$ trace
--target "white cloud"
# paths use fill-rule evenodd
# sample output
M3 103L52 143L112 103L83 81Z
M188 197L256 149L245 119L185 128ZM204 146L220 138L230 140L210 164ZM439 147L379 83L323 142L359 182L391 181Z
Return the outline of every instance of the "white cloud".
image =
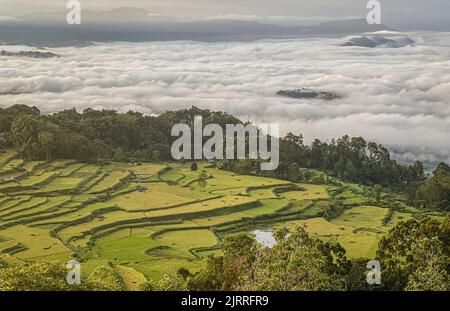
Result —
M21 21L18 18L9 16L0 16L0 22L16 22Z
M18 103L38 106L42 111L51 112L73 107L81 110L88 107L116 109L120 111L136 110L153 115L168 110L195 106L227 111L244 119L256 122L280 122L282 132L291 131L304 134L306 139L337 137L344 134L359 135L389 146L399 159L410 160L418 158L430 162L443 160L450 161L450 34L429 33L425 34L407 34L414 38L423 37L423 44L395 49L381 48L341 47L337 46L343 39L315 39L229 43L170 42L100 44L81 48L57 48L52 50L63 57L47 59L33 59L14 57L0 57L0 94L0 105L7 106ZM293 99L276 96L278 89L306 87L337 92L342 95L341 99L330 101ZM15 47L15 49L29 50L29 47Z

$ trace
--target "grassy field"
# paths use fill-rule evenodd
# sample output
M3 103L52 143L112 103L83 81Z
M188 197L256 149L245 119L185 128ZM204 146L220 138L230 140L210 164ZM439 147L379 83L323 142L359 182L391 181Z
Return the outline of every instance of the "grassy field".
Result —
M335 180L332 185L312 184L306 181L295 183L269 178L241 175L216 169L200 162L199 171L191 171L190 164L114 163L103 165L87 164L69 160L23 162L13 150L0 153L0 259L12 265L41 260L56 260L67 261L74 257L80 259L85 272L93 271L99 265L111 264L129 289L136 290L146 278L154 278L173 273L182 266L196 272L203 266L208 255L220 253L220 244L225 236L246 231L250 236L255 229L275 230L282 227L304 226L309 233L326 241L340 242L350 258L373 258L380 238L400 221L415 217L420 211L402 204L403 209L388 213L390 206L385 202L376 207L369 188ZM334 219L326 219L320 216L332 199L340 201L346 209ZM208 177L206 186L202 187L196 182L200 171L204 169ZM324 173L313 171L315 175Z

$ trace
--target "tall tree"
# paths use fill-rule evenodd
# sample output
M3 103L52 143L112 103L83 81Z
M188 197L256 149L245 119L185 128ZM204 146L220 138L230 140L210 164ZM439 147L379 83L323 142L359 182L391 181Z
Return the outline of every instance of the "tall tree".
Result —
M377 255L380 260L382 268L382 281L386 289L391 290L404 290L408 283L408 278L412 275L414 275L412 282L418 286L424 279L427 274L421 275L425 268L430 270L428 275L432 275L433 271L436 271L436 267L443 267L438 264L441 252L446 258L450 257L449 239L450 231L450 218L448 217L441 223L428 217L421 219L412 219L405 222L402 222L388 232L386 236L382 238L379 244ZM437 261L427 266L425 253L428 244L437 249L429 254ZM450 268L447 261L445 270L448 272ZM445 246L438 250L438 245Z
M33 115L24 115L16 118L11 126L11 132L13 141L15 146L23 158L30 160L38 156L40 149L40 145L38 137L41 124L40 117Z
M405 289L413 291L450 291L450 277L448 271L449 265L448 261L449 259L448 254L445 250L446 247L443 242L436 237L430 238L424 237L414 242L412 246L412 260L416 263L416 268L408 278L408 282Z
M289 167L287 174L287 179L292 182L296 182L299 180L300 176L300 170L297 163L291 163L291 165Z

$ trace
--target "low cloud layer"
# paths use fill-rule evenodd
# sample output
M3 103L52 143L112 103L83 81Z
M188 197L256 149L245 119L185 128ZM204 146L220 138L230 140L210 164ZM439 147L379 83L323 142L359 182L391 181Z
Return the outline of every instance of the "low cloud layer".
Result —
M0 106L19 104L35 105L47 113L74 107L80 110L90 107L123 111L134 110L156 115L162 111L196 106L225 111L258 123L279 122L283 133L290 131L303 134L308 141L314 138L328 139L346 134L359 135L386 145L392 149L398 159L408 161L418 159L431 163L444 160L450 163L450 33L406 34L418 44L395 49L383 48L343 47L339 46L343 39L317 39L264 41L248 43L158 42L133 44L123 43L100 44L81 48L58 48L50 50L62 57L49 59L33 59L18 57L0 57L0 100ZM282 89L295 89L303 87L341 93L343 97L332 101L284 98L275 94ZM7 51L29 50L29 47L4 47Z

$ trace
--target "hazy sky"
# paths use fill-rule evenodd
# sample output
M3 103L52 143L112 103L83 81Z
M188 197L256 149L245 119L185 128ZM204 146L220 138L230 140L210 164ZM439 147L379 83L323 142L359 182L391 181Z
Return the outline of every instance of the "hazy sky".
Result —
M182 19L199 19L212 16L223 15L294 16L305 18L322 17L340 18L351 16L365 16L367 11L366 6L367 0L226 0L100 0L81 0L84 9L103 10L109 10L116 7L125 6L132 6L144 8L156 13L173 16ZM450 9L450 0L380 0L383 8L382 18L384 23L393 26L402 27L408 29L431 29L450 30L450 20L448 16ZM22 0L0 0L0 16L15 16L36 11L65 10L66 0L42 0L38 1Z

